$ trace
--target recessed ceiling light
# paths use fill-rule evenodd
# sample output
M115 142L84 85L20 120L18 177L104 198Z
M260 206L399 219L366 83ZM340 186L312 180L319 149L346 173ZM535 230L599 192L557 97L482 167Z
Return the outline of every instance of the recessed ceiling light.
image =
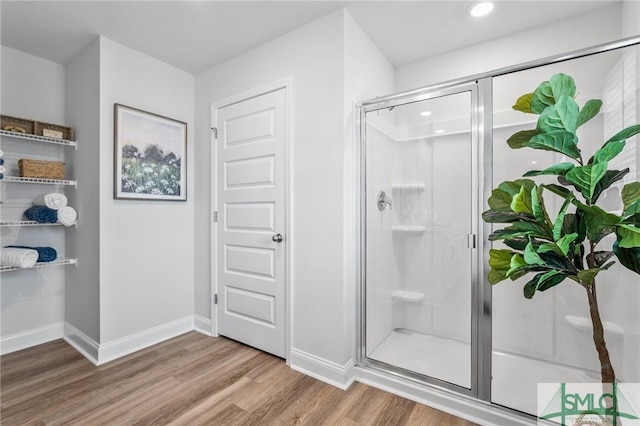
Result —
M474 17L481 17L487 15L493 10L494 6L495 5L491 2L483 2L474 6L470 11L470 15Z
M420 115L426 117L431 115L431 112L429 111L424 111L420 113Z
M442 129L439 129L435 131L435 133L440 134L444 133L446 131Z

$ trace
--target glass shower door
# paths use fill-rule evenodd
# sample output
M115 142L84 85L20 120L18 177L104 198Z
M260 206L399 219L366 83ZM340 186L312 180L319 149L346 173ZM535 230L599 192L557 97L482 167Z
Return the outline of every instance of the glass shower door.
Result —
M435 94L427 99L400 101L394 105L366 112L364 131L366 205L364 215L364 338L364 362L407 376L448 386L472 389L472 297L475 263L475 229L477 221L477 173L473 110L476 100L475 84Z

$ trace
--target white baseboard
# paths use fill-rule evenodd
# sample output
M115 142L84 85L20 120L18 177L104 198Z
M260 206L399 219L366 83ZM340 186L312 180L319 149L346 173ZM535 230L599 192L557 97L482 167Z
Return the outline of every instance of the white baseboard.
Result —
M199 315L194 315L194 330L208 336L213 336L212 329L212 321L208 318L203 317Z
M194 330L194 316L187 316L187 317L164 324L118 339L100 345L99 349L98 366L134 352L180 335L188 332Z
M430 388L402 380L360 367L354 368L355 380L417 402L478 424L484 425L507 426L535 426L537 422L533 418L478 400L442 390Z
M338 364L300 350L293 348L291 350L290 367L295 370L324 382L345 390L353 383L354 379L353 375L354 365L353 359L343 365Z
M99 344L94 340L79 330L69 323L65 323L64 328L64 340L68 343L95 365L98 365Z
M0 355L2 355L17 351L58 339L63 338L64 334L64 322L58 322L49 325L9 335L1 338L0 341Z

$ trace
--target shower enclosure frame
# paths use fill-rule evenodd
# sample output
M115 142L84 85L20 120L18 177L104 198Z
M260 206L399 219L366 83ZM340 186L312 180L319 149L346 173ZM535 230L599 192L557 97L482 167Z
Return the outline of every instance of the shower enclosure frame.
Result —
M438 84L360 102L356 106L356 162L356 171L359 176L356 190L360 195L357 202L359 225L357 229L358 288L356 300L357 304L357 326L356 365L393 377L428 386L435 389L468 397L502 410L513 412L528 417L532 416L510 408L491 403L492 315L491 285L486 277L490 269L488 262L491 245L486 238L491 232L491 225L483 222L479 213L488 209L487 201L493 189L492 169L493 163L493 99L492 86L493 78L513 73L603 53L636 45L640 47L640 35L616 41L528 62ZM472 155L474 171L472 190L475 200L472 231L475 235L475 245L472 264L471 285L471 389L455 385L367 358L366 353L366 228L367 224L366 161L366 113L462 92L472 90Z

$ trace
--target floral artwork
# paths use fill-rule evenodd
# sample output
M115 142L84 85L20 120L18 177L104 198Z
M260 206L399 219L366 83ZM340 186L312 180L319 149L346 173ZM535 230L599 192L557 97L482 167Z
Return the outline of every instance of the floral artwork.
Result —
M119 199L175 200L186 201L186 123L164 117L115 103L115 169L114 198Z

